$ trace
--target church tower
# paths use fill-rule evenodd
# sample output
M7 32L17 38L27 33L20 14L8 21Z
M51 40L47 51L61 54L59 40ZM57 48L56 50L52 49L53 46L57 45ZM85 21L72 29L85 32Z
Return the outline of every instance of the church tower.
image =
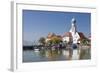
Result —
M76 19L74 18L72 18L71 23L71 27L70 31L73 35L74 34L77 32L76 23Z
M74 18L72 18L71 23L71 28L69 32L72 34L73 42L74 43L78 43L78 40L80 37L77 31L76 23L76 19Z

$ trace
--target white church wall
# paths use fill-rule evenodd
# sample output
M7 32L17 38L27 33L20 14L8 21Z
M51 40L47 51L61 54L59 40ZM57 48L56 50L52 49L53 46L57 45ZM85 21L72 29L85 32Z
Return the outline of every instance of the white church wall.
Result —
M69 42L70 41L70 37L66 37L68 36L64 37L63 38L63 42L66 42L64 41Z

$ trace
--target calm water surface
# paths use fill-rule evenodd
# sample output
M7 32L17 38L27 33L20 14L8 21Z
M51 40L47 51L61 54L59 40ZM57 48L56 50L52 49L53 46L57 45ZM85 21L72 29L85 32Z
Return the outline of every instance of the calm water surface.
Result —
M49 50L51 49L45 50L43 49L39 51L37 50L24 50L23 53L23 62L35 62L48 61L58 61L71 60L77 60L86 59L90 59L91 58L90 54L90 50L88 49L84 49L80 51L76 50L78 49L74 50L72 51L74 52L67 50L64 49L60 50L62 49L58 50Z

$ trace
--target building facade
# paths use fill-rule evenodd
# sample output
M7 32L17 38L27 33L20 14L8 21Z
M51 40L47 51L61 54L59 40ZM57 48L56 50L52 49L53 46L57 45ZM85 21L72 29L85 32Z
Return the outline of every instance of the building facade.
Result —
M82 32L79 32L77 31L76 20L75 18L72 18L71 23L71 27L69 31L70 32L65 32L62 36L54 34L55 33L49 33L46 38L46 42L47 42L53 38L51 37L56 37L60 38L63 42L70 43L70 42L75 44L80 43L81 40L83 39L87 39Z
M76 20L75 18L72 18L71 23L71 27L68 33L67 31L63 36L62 38L63 42L67 42L67 43L71 42L75 44L77 43L81 43L79 42L83 39L87 39L86 38L82 32L79 32L77 31Z

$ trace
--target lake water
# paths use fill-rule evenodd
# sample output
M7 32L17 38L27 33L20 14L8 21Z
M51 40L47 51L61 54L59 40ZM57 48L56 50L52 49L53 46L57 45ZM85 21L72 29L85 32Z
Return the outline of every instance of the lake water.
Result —
M90 51L89 49L85 50L87 49L79 51L77 49L73 50L73 54L72 51L66 50L64 49L60 50L62 49L58 50L52 50L48 49L47 51L47 49L45 50L43 49L39 51L37 50L24 50L23 53L23 62L35 62L48 61L58 61L71 60L77 60L90 59L91 58Z

